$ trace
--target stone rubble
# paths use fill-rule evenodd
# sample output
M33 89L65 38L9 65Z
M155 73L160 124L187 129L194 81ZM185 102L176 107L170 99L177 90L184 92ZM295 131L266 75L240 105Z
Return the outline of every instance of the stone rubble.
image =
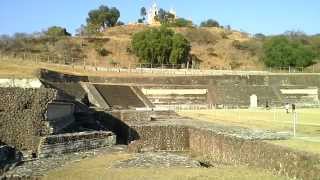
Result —
M88 158L92 158L92 157L107 153L117 152L121 152L126 151L126 146L116 145L118 146L101 148L89 151L72 153L68 154L65 154L61 156L55 156L48 158L42 158L23 162L23 163L5 173L3 177L0 176L0 179L5 179L5 177L26 177L39 178L45 175L50 170L62 167L69 163L78 162L83 159Z
M172 167L191 168L197 168L201 167L199 162L192 159L184 155L180 154L176 154L165 152L146 152L144 153L136 154L132 159L121 161L112 166L112 168L167 168Z

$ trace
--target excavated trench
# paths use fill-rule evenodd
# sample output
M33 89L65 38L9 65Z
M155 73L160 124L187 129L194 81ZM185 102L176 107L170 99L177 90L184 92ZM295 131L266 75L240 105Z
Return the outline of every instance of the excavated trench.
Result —
M288 139L287 135L261 131L253 130L237 127L220 126L215 124L204 122L195 122L192 120L173 115L171 111L167 119L156 118L151 121L132 121L129 116L123 119L118 119L112 115L114 119L123 123L124 127L114 126L117 136L123 139L122 143L128 144L128 150L135 153L146 152L172 152L185 153L191 156L206 159L199 162L199 166L206 167L216 166L217 164L224 165L244 165L266 169L278 174L293 178L304 179L317 179L320 175L320 168L319 170L320 159L319 155L296 151L268 143L264 140L277 140ZM110 120L110 116L107 118L100 116L99 122L103 123ZM104 125L110 127L108 123Z

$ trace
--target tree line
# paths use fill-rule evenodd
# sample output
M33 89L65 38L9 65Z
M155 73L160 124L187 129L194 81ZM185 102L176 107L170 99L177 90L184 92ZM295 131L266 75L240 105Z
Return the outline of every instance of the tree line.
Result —
M160 64L178 64L187 63L190 59L191 43L182 35L173 31L170 27L181 27L198 28L192 21L184 18L176 18L175 15L161 8L155 18L163 25L159 28L153 28L137 33L133 35L131 47L133 53L139 58L141 62ZM320 55L320 35L308 36L302 32L288 31L283 34L275 36L267 36L260 33L255 35L250 41L244 42L235 41L233 44L238 50L246 50L259 57L264 64L269 67L306 67L318 62ZM21 52L37 53L80 58L85 56L80 43L76 43L69 38L71 35L65 27L53 26L41 32L31 34L17 33L12 36L8 36L4 35L0 36L0 52L13 54ZM88 12L86 20L86 24L81 26L77 31L77 35L82 36L99 35L108 28L125 24L119 20L121 15L120 11L115 7L109 7L101 4L101 6ZM230 26L222 27L219 22L213 19L209 19L200 23L200 27L214 27L223 28L230 30ZM105 56L109 53L100 42L94 47L100 56ZM144 23L147 15L146 8L142 7L140 11L140 17L137 22Z

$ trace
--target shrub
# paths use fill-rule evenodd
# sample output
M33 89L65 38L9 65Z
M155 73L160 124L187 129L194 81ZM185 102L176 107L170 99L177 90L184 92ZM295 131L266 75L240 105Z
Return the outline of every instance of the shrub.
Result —
M208 19L208 20L201 22L200 27L220 27L219 23L218 22L218 21L212 19Z
M53 27L49 27L47 31L44 32L45 35L52 38L58 38L67 36L71 36L72 35L68 32L67 32L66 28L58 27L60 26L51 26Z
M96 50L99 55L102 56L106 56L110 54L110 53L107 49L103 48L97 48Z
M179 18L175 20L171 25L171 26L178 27L191 27L193 26L193 22L189 20L183 18Z

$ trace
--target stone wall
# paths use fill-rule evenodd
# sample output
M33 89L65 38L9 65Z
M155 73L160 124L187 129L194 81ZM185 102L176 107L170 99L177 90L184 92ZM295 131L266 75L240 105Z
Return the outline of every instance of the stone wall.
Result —
M281 94L280 89L299 89L320 88L320 76L313 74L309 75L303 74L270 74L268 75L227 75L205 76L186 76L164 77L110 77L106 78L96 77L89 77L90 82L100 83L123 84L132 84L145 88L149 87L161 89L176 88L176 87L183 88L195 88L193 89L205 88L209 89L207 102L211 104L222 104L228 106L241 106L248 107L250 103L249 97L254 94L258 96L258 106L265 106L267 100L272 105L282 106L285 102L290 101L290 103L302 102L311 105L319 103L318 101L301 99L301 96L289 97L285 94ZM169 98L168 99L174 102L174 98Z
M0 87L12 87L29 88L39 88L43 85L42 84L39 79L0 79Z
M209 160L213 162L221 162L229 164L243 164L251 166L258 167L270 170L292 178L297 178L307 180L314 180L320 177L320 156L302 152L297 152L293 150L261 141L253 141L241 139L240 138L223 136L207 130L202 130L194 128L189 128L190 138L190 151L194 154L204 156Z
M272 74L268 75L229 75L195 76L174 76L172 77L168 76L146 77L88 77L90 82L99 83L122 84L126 84L149 85L158 85L167 86L171 85L188 86L192 85L195 86L212 84L215 85L222 85L226 83L232 83L235 85L243 85L243 84L259 86L275 85L278 86L296 85L307 86L320 86L320 75L314 74L308 74L310 75L302 74Z
M42 138L39 146L38 153L39 157L46 157L68 153L75 152L83 151L93 149L109 146L116 145L116 136L112 132L100 131L93 131L91 132L84 132L67 134L55 135L48 136Z
M46 120L47 105L54 100L57 94L56 90L42 88L38 89L7 88L0 88L0 95L1 93L0 102L0 140L9 145L15 147L20 150L36 150L40 136L46 135L50 133L50 129Z
M137 132L139 136L139 140L130 145L130 149L137 149L138 152L140 148L147 148L148 150L157 151L188 151L189 149L189 135L188 128L186 127L181 126L163 125L148 125L144 126L131 126L131 128L135 130L136 134Z
M315 154L297 151L269 143L262 140L253 140L236 137L237 136L224 135L212 130L195 126L187 126L175 124L167 125L159 123L147 123L144 125L129 125L136 134L134 139L129 145L129 150L134 152L153 151L189 151L196 156L202 156L213 163L219 163L237 165L246 165L266 169L279 174L293 178L312 180L320 177L320 156ZM129 138L131 133L129 131Z
M120 110L116 111L113 111L109 112L112 116L118 119L127 123L134 122L134 123L150 121L152 116L153 117L156 116L157 112L153 111L145 111L127 110Z

